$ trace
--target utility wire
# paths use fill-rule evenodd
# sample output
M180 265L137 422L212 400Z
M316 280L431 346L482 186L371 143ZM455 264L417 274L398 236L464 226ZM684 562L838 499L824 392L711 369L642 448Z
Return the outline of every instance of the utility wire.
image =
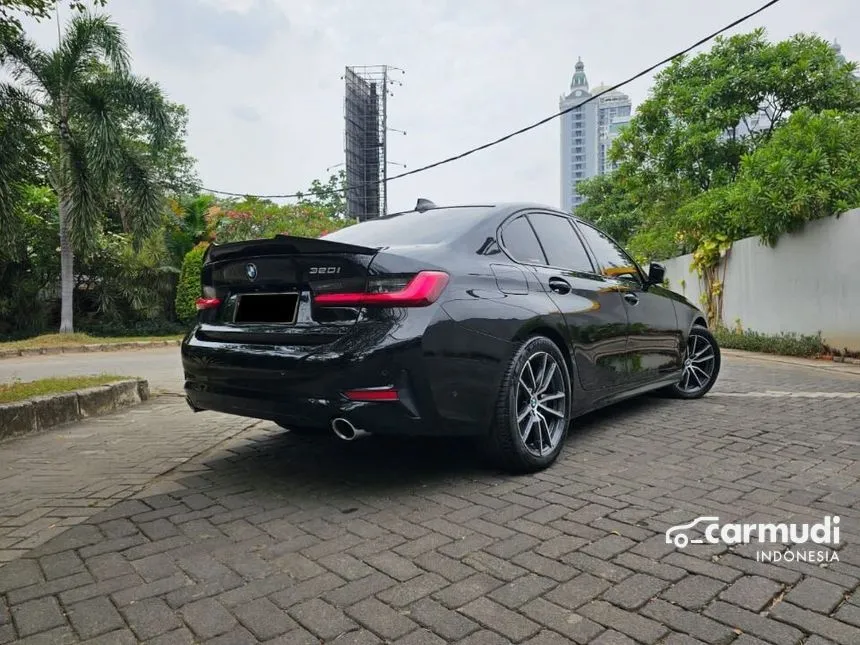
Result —
M740 24L749 20L779 2L781 0L770 0L759 8L742 16L720 29L701 39L684 49L656 63L634 75L590 97L581 103L567 108L513 132L491 141L458 154L411 170L388 177L384 182L389 182L426 171L447 164L500 144L508 140L537 128L565 114L581 107L648 74L656 69L681 57L698 47ZM203 188L204 191L216 194L238 197L252 197L268 199L277 199L300 198L310 196L310 192L288 194L256 195ZM383 184L383 180L334 190L321 191L312 196L323 196L344 193L371 185Z

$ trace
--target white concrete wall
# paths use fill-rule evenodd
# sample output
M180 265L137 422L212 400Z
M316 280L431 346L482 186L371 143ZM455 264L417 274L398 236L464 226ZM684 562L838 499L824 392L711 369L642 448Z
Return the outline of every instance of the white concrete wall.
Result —
M792 332L806 334L821 332L825 343L837 349L860 351L860 208L842 214L810 222L799 232L782 236L773 249L761 244L758 237L742 239L734 243L727 259L724 289L723 322L731 328L739 318L743 328L765 333ZM665 262L670 289L683 294L699 307L702 287L696 272L690 270L692 255L684 255Z

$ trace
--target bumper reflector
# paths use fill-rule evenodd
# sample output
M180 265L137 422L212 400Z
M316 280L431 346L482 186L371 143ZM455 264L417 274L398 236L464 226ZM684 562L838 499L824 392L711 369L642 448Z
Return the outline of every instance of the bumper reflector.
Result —
M352 401L396 401L400 399L397 390L391 387L386 388L377 388L349 390L344 393L347 398Z

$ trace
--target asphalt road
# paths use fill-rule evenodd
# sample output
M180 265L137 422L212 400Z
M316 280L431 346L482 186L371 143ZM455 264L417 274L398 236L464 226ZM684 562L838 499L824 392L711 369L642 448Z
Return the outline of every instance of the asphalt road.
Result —
M181 393L183 381L180 356L178 346L153 349L90 353L74 353L54 355L34 356L0 360L0 382L7 382L17 378L24 381L63 375L84 375L108 373L124 376L139 377L148 379L152 392Z

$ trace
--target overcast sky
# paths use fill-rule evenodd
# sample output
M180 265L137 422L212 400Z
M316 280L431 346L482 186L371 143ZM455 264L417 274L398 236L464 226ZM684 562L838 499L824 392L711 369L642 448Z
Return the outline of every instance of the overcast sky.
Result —
M408 134L389 133L389 159L415 168L495 138L557 111L559 95L568 90L576 57L582 57L591 86L618 82L763 4L764 0L602 0L246 0L110 0L106 9L125 31L134 57L134 71L158 81L172 100L187 105L190 112L189 148L199 161L199 172L206 187L249 193L287 193L306 188L313 179L326 177L326 168L343 162L343 71L345 66L387 64L406 70L389 101L389 124ZM420 195L440 204L524 200L559 205L559 124L556 120L522 136L456 163L390 183L390 210L409 209ZM774 40L802 31L814 32L829 40L837 38L850 61L860 59L860 2L856 0L784 0L735 30L764 26ZM56 24L43 23L30 31L43 46L56 44ZM651 79L643 79L627 87L635 105L646 96ZM60 19L70 17L64 6Z

